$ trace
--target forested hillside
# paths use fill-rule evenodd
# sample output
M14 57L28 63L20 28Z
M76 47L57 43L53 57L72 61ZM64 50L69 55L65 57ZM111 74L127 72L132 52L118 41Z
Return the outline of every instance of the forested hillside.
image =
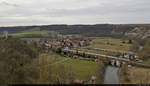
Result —
M122 37L122 36L133 37L133 38L137 36L139 37L137 38L148 38L150 33L150 25L148 24L97 24L95 25L51 25L35 26L26 26L10 27L0 27L0 30L1 34L4 30L8 30L10 34L11 33L16 33L24 31L33 30L49 30L59 32L61 34L66 34L64 35L73 34L81 34L85 36L101 36ZM141 29L142 28L144 29ZM146 32L148 33L145 33Z
M37 79L39 78L39 74L38 72L39 70L34 66L37 64L33 64L34 61L38 56L37 50L32 46L34 45L28 45L26 42L19 39L11 38L10 38L6 40L2 39L0 39L0 69L1 67L0 74L0 82L1 84L8 83L12 84L17 83L15 84L24 83L33 83Z

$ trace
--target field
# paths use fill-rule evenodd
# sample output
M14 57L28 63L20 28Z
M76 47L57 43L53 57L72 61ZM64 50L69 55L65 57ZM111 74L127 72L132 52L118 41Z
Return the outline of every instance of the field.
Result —
M97 63L95 62L81 60L75 59L70 59L66 61L56 65L64 65L68 66L68 64L71 68L73 72L74 70L75 76L77 79L85 80L89 80L93 74L94 76L95 74L95 72Z
M41 39L39 38L21 38L21 39L29 41L29 40L38 41Z
M96 48L109 49L121 50L126 51L130 51L130 49L132 45L133 44L128 44L128 42L127 44L128 40L124 40L115 38L107 37L99 37L93 40L93 44L87 47L84 48ZM124 41L127 43L122 43Z
M48 64L52 64L52 67L56 68L54 67L57 67L58 68L63 66L68 69L67 70L68 72L72 72L73 73L73 77L76 79L84 80L86 81L90 80L91 76L96 75L97 64L98 65L99 63L98 62L88 61L83 60L75 59L66 58L61 55L59 55L54 53L50 53L48 54L41 54L40 58L39 59L40 63L43 63L44 65ZM54 71L61 72L61 68ZM103 66L103 64L102 62L101 65L98 66L101 67Z
M29 41L27 40L39 41L41 39L50 39L48 38L43 38L45 37L49 37L53 35L54 37L57 33L58 35L58 33L54 31L42 30L43 31L37 30L33 30L29 31L26 31L18 33L7 34L9 35L7 36L10 36L20 38L24 40L25 40ZM1 37L3 37L2 33L0 36Z
M16 36L14 37L18 36L16 37L27 35L33 34L31 35L38 34L44 34L46 32L44 31L27 31L25 32L18 33L10 34L10 36Z
M93 38L95 39L93 40L91 45L84 47L80 48L76 48L79 50L92 53L100 54L114 56L118 55L119 53L109 52L94 50L90 50L85 48L94 48L109 49L119 50L126 51L130 51L130 50L132 46L132 44L130 44L129 45L128 40L124 40L115 38L105 37L95 37L97 38ZM126 43L121 43L124 41Z
M32 37L30 38L35 38L31 36L38 35L45 36L45 35L52 34L58 34L58 33L54 31L42 30L43 31L37 30L32 30L30 31L26 31L18 33L11 33L7 35L15 37L21 37L30 36ZM2 37L2 33L0 36L1 37Z

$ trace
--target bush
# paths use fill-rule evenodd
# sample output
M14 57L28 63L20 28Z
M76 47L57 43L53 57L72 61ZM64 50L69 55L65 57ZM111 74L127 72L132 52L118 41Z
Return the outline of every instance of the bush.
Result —
M139 52L142 57L146 59L149 59L150 57L150 41L147 41L144 46L143 50L140 52Z

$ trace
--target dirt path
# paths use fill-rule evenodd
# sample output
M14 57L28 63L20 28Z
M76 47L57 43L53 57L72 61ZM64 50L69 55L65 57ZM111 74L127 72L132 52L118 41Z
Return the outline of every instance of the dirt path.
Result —
M66 61L72 58L66 58L66 59L59 61L51 64L49 65L53 65L61 63Z

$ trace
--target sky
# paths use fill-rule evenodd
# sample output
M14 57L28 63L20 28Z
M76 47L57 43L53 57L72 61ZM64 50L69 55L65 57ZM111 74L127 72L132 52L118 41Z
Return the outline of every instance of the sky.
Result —
M0 26L9 26L13 25L17 26L22 25L38 25L57 24L104 24L108 23L113 24L134 24L138 23L139 24L150 23L150 0L0 0Z

